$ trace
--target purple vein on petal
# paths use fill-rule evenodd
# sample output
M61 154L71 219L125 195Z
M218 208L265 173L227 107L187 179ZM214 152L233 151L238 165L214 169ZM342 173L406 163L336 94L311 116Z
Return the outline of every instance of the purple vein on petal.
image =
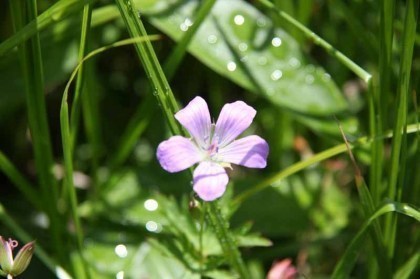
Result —
M251 135L232 142L228 145L220 149L218 153L218 160L225 162L236 164L251 168L265 168L267 163L267 158L269 150L269 147L266 141L260 137L255 135Z
M202 199L206 201L211 201L216 199L222 196L226 189L229 179L223 167L216 163L208 161L204 161L199 164L195 170L193 175L194 177L194 190L198 195Z
M227 104L223 107L216 124L215 133L219 138L219 146L221 147L225 146L231 142L237 137L246 129L250 126L256 114L255 109L245 103L241 101L235 101L237 102Z
M175 114L175 118L184 126L199 145L199 146L204 148L208 146L209 144L211 128L211 122L209 110L207 104L204 99L198 96L193 99L184 109L182 109Z

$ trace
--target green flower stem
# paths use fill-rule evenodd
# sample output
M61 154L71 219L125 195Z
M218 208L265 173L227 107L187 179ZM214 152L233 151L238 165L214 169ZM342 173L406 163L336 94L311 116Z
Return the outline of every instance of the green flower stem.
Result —
M236 271L241 279L250 278L247 270L240 254L233 236L229 230L229 224L223 216L217 201L213 201L208 203L208 216L209 222L214 228L225 256L226 256L230 264Z
M142 22L137 13L132 0L116 0L116 3L124 20L129 32L132 37L142 37L146 38L145 42L135 44L136 50L139 57L153 87L155 96L156 96L165 116L172 133L177 134L186 135L186 133L175 119L174 115L178 110L178 106L154 51ZM218 237L218 239L227 259L232 266L242 278L247 278L247 273L240 254L227 227L227 222L220 213L215 204L210 203L209 210L209 217Z
M285 20L298 29L305 35L309 38L313 40L313 42L323 48L352 71L363 80L368 83L371 78L371 74L366 71L346 56L341 52L336 49L330 44L298 21L291 16L285 12L278 9L274 4L267 0L259 0L260 3L267 8L274 11L280 17Z

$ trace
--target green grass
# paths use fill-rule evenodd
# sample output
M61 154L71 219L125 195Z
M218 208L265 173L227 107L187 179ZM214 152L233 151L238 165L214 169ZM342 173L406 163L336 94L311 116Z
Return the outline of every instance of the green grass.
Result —
M345 3L330 1L168 1L156 0L74 1L6 1L7 9L0 11L3 25L0 36L0 235L26 243L36 238L36 258L25 273L25 278L58 278L62 272L73 278L144 278L265 278L273 263L291 257L302 278L415 278L420 257L419 234L420 175L418 171L420 130L418 102L419 60L418 1L356 1ZM204 203L191 190L191 171L178 174L166 174L156 162L155 151L158 144L172 135L189 136L173 115L196 95L204 96L214 117L225 103L241 99L257 109L257 116L247 133L260 135L270 143L268 167L262 171L233 166L226 195L216 202Z

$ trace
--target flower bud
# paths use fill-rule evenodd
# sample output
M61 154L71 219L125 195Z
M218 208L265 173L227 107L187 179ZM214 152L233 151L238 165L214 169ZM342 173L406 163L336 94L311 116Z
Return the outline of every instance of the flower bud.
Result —
M0 237L0 276L4 276L13 277L21 274L28 266L31 260L34 251L35 241L31 242L23 246L18 253L14 259L12 250L18 246L18 242L9 238L9 241L5 240L1 235Z
M33 253L34 253L35 243L36 242L32 241L23 246L19 251L15 258L13 265L13 267L10 273L12 276L16 276L20 274L24 271L25 271L29 264L31 260Z

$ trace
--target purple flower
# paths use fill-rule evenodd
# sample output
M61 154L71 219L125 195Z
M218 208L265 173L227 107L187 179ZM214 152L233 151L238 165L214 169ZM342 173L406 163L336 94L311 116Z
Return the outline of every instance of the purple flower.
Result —
M192 137L191 139L180 136L173 136L159 145L157 149L157 157L163 169L172 173L184 170L199 162L193 174L194 190L200 198L206 201L212 201L223 195L229 180L224 167L230 167L230 163L252 168L265 168L269 149L267 142L258 136L254 135L235 140L252 122L256 114L256 110L241 101L225 104L215 125L211 121L208 105L203 98L196 96L186 107L175 114L175 118L186 128Z

